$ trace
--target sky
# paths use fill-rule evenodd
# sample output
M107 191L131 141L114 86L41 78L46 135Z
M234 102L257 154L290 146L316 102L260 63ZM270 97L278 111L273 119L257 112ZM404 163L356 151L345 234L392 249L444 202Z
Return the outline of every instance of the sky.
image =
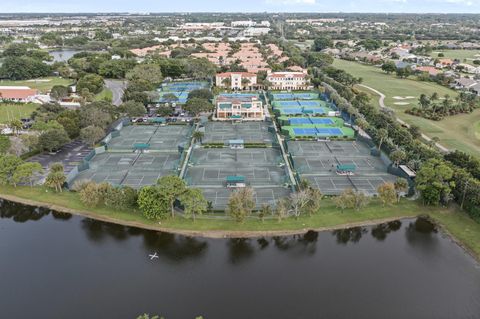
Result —
M0 0L0 13L25 12L132 12L140 13L149 12L368 12L417 13L480 13L480 0L202 0L67 0Z

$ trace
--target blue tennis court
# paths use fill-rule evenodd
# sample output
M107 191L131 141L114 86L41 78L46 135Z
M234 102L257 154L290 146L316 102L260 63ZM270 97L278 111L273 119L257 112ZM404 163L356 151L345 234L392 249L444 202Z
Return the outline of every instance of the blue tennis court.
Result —
M298 104L303 107L317 107L321 105L322 104L318 101L298 101Z
M221 93L220 96L236 98L246 98L255 97L259 97L259 95L254 93Z
M317 134L317 129L315 128L293 128L294 133L295 135L304 136L316 136Z
M273 103L275 106L284 107L296 107L300 106L299 102L297 101L277 101Z
M293 118L289 119L289 125L297 125L312 124L309 118Z
M318 127L316 128L317 132L316 136L340 136L344 134L340 128L318 128Z
M322 115L327 114L327 110L321 107L315 108L316 107L312 107L306 108L306 107L302 109L302 113L307 114L320 114Z
M313 124L317 124L332 125L336 123L332 120L333 119L328 118L308 118L312 125Z

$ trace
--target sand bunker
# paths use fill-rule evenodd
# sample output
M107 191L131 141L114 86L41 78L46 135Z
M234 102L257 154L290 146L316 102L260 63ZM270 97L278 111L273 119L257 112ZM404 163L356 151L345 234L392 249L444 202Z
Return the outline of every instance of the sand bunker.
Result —
M400 105L405 106L403 105L408 105L411 103L405 102L396 102L392 104L396 105Z
M399 96L394 96L393 99L398 100L414 99L416 97L410 96L403 97Z

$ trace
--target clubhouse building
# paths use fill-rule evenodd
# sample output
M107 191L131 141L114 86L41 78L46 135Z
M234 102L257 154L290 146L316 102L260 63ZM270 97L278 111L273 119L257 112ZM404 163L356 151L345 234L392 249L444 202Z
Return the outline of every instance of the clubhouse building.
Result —
M270 90L290 91L305 90L309 90L310 88L309 81L306 70L302 72L267 72L267 81L270 82Z
M216 110L215 113L215 119L220 121L235 120L257 121L261 121L265 119L263 104L262 102L256 94L225 94L217 96L215 103Z

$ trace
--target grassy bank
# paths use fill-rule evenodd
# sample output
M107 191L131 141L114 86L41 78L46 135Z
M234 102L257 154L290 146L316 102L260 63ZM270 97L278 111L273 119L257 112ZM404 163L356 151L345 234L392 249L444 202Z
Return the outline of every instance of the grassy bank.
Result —
M411 115L405 113L405 110L417 105L419 96L423 93L429 95L436 92L441 96L448 94L453 98L457 95L457 92L432 82L425 82L417 81L413 79L400 79L393 75L388 75L379 68L354 62L342 60L335 60L334 66L344 70L357 77L362 77L363 81L362 83L379 91L386 95L385 104L394 110L399 118L412 125L416 125L420 127L423 133L431 137L438 137L441 144L450 149L457 149L476 156L480 156L480 135L475 134L478 123L480 123L480 109L475 110L472 114L464 114L448 117L441 121L434 121ZM372 92L368 93L366 89L358 87L358 89L369 94L372 98L372 103L378 106L378 96ZM414 97L406 99L397 99L399 98Z
M112 101L113 96L113 92L109 89L108 88L104 88L100 93L95 96L95 100L98 101Z
M0 124L4 124L8 123L14 119L29 118L33 111L37 109L39 105L31 103L24 104L4 103L0 103Z
M404 200L398 205L384 207L377 201L373 201L365 208L359 211L347 210L342 214L329 199L324 200L321 211L313 216L303 216L297 219L291 218L279 222L273 218L262 222L256 219L250 219L241 224L228 220L199 219L195 222L179 217L158 222L145 219L139 212L115 210L103 207L97 208L87 208L80 201L77 194L70 192L56 193L51 190L43 188L0 186L0 195L8 199L21 201L36 205L41 203L55 210L63 211L111 222L133 226L166 231L173 231L186 234L210 236L214 237L233 236L273 235L305 232L307 229L322 230L379 223L390 220L409 217L414 217L420 214L427 215L440 224L457 240L474 255L480 259L480 225L456 208L425 207L414 201Z
M47 77L45 78L30 80L10 81L12 80L0 80L0 86L27 86L33 89L36 89L43 93L45 93L50 90L53 86L58 85L62 85L67 86L72 84L72 80L66 79L59 77Z

